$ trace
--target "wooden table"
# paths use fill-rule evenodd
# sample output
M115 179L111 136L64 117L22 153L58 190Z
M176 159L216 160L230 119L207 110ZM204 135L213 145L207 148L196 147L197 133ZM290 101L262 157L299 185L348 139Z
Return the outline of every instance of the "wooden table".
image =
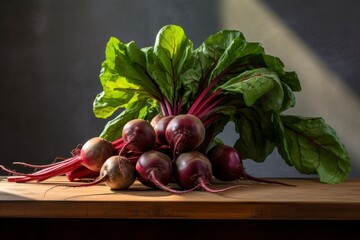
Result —
M56 223L65 219L81 222L99 219L107 226L116 219L123 224L141 223L164 224L191 222L191 226L209 228L205 231L210 231L211 226L216 228L223 224L239 229L240 223L246 223L248 234L255 234L250 226L255 226L267 228L270 220L278 220L271 223L271 229L283 229L284 223L297 223L301 222L302 226L318 224L328 226L333 223L339 234L348 231L348 227L354 224L358 225L360 218L360 180L349 180L344 183L336 185L322 184L316 179L276 179L281 182L296 185L296 187L248 182L241 182L242 186L220 193L209 193L202 191L195 191L187 194L175 195L163 191L150 189L136 182L126 191L112 191L104 184L86 188L52 187L56 185L67 183L64 177L58 177L41 183L9 183L3 177L0 183L0 217L9 221L24 221L28 219L46 224L50 219ZM211 187L216 188L228 187L228 184L216 183ZM323 234L320 227L317 231ZM354 229L356 234L360 229Z

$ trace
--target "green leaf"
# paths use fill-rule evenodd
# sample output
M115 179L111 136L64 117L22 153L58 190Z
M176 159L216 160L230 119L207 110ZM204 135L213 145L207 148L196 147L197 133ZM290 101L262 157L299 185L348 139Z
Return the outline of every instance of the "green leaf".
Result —
M217 77L223 75L231 70L231 66L235 63L240 59L244 58L246 56L250 56L264 53L264 49L262 48L261 44L257 43L250 43L246 42L243 38L235 38L232 42L224 52L222 56L219 59L214 69L211 73L209 80L211 81Z
M294 94L289 85L288 85L283 82L281 82L281 84L284 95L282 106L280 110L280 111L284 111L295 106L296 102L296 99Z
M107 95L106 95L104 91L103 91L97 95L93 104L93 111L96 117L101 118L106 118L110 116L123 105L123 100L118 98L111 97Z
M236 39L242 39L245 43L245 38L241 32L234 30L224 30L208 37L200 46L200 47L195 50L198 59L199 59L202 70L202 75L205 76L211 71L230 44Z
M243 159L251 159L258 162L264 162L270 153L271 154L275 146L273 142L269 140L265 133L269 131L264 129L269 128L270 119L268 118L272 117L264 112L261 114L252 108L244 108L240 110L240 114L234 118L235 126L236 131L239 133L239 138L236 142L234 146L241 154Z
M133 41L127 44L123 44L116 38L112 37L107 45L106 52L106 59L102 66L103 68L100 77L102 83L105 91L107 91L105 87L109 79L113 79L117 80L117 84L118 88L126 90L127 88L132 89L139 90L143 93L156 96L158 95L156 87L147 74L146 67L146 60L145 55L143 51L137 47ZM112 86L109 90L113 90Z
M270 109L278 110L281 108L283 100L284 94L280 81L276 73L265 68L257 69L246 71L235 77L229 80L224 84L218 87L223 89L225 93L239 93L243 95L245 102L247 106L252 106L259 99L263 97L262 101L262 105L265 110L272 110Z
M289 165L293 165L300 173L307 174L318 174L321 182L328 183L339 183L344 181L347 177L350 171L350 159L347 151L345 147L341 142L334 129L327 124L325 122L322 118L309 118L297 116L281 115L275 116L275 121L278 137L276 142L279 152Z
M288 85L292 91L300 91L301 89L300 82L296 73L294 72L286 72L284 69L284 65L282 61L277 57L265 54L263 57L266 64L267 68L272 70L276 72L279 76L282 82Z
M188 66L186 68L187 70L180 75L181 86L181 90L179 91L179 95L183 97L181 100L184 110L183 112L187 112L191 105L194 101L198 93L199 85L199 81L201 77L201 69L197 61L196 62L194 58L194 61L190 61L188 62Z
M137 48L134 42L124 44L112 36L106 46L106 60L103 62L100 74L100 80L103 88L103 92L97 95L93 104L96 117L102 118L106 118L110 116L118 109L123 107L130 102L134 101L141 97L150 98L161 98L157 90L156 86L148 76L146 70L146 60L144 52Z
M160 30L156 38L156 41L154 47L154 52L159 58L161 62L165 68L168 74L172 76L172 78L176 78L181 71L182 67L186 60L188 55L192 50L192 43L186 36L184 31L181 27L174 25L167 25Z
M285 72L285 75L283 76L281 76L281 80L288 85L291 89L291 90L296 91L301 91L301 85L297 75L295 72Z
M265 54L263 54L263 58L267 67L268 68L276 72L277 72L278 75L284 75L285 73L284 69L284 65L282 61L277 57Z
M148 50L147 55L147 67L150 74L157 83L162 93L170 103L176 102L179 98L178 94L182 85L180 79L181 75L188 70L183 66L187 66L187 62L192 60L193 43L187 38L184 31L181 27L174 25L167 25L162 28L157 35L155 43L153 48Z
M265 54L263 47L258 43L253 43L247 42L242 33L238 31L233 31L225 30L209 37L196 51L196 55L198 58L202 67L202 77L208 79L202 84L208 84L214 80L218 81L217 85L221 85L234 78L245 71L249 70L265 68L273 72L277 75L275 79L275 85L272 87L270 83L264 85L261 89L266 92L270 88L273 90L267 94L262 101L264 109L269 110L284 110L295 105L295 98L292 91L300 89L300 84L295 73L285 71L283 62L277 57ZM249 98L248 103L253 104ZM258 93L262 96L262 92ZM256 92L253 96L256 97Z
M147 104L142 108L140 110L137 118L147 120L148 122L152 122L151 121L155 116L156 115L160 113L160 110L157 101L155 101L151 99L147 99Z

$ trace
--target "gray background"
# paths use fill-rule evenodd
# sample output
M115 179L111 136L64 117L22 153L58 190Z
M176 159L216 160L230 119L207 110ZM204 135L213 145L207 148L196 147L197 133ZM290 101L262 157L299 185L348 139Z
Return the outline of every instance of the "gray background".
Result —
M41 1L0 0L0 147L0 163L9 167L13 161L22 161L34 163L49 163L56 157L67 157L76 145L100 134L107 120L96 119L92 112L92 102L101 89L98 77L106 43L112 35L124 42L135 40L138 46L143 47L154 44L155 35L162 26L173 23L182 26L196 47L210 35L226 28L235 26L240 31L245 30L255 41L266 42L274 55L281 56L282 52L270 46L269 41L288 36L285 31L278 31L275 35L271 28L261 25L266 31L261 30L253 23L264 18L260 11L265 11L276 19L274 27L280 25L291 32L291 36L296 36L296 43L300 42L312 53L325 69L330 69L352 93L354 106L358 106L360 89L358 77L360 73L360 54L358 45L360 41L360 1L326 1L314 0L309 3L300 0L292 1L251 1L182 0L172 1L164 0L142 1L134 0L104 1L86 0ZM335 110L326 115L326 120L334 124L344 142L349 145L349 150L353 163L351 177L360 177L358 162L359 152L356 141L359 131L357 126L353 127L349 117L343 121L336 113L336 107L316 100L312 105ZM297 177L301 175L285 164L275 151L265 163L257 164L246 161L247 170L256 176L275 177ZM235 138L231 124L221 136L225 142L232 144ZM297 72L307 72L300 66L307 61L303 59L290 67ZM312 113L305 104L300 113ZM237 21L244 11L249 14L247 18ZM353 110L355 120L360 109L350 109L349 114ZM339 96L339 103L343 104L344 98ZM280 58L286 63L293 60ZM349 127L351 134L346 132ZM228 7L232 12L228 14Z

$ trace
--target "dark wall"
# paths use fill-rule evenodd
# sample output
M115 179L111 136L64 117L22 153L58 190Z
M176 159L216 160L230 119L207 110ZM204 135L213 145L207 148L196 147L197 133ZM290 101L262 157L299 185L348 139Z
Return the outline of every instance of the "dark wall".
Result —
M101 133L106 121L95 118L92 112L92 104L95 97L102 89L98 78L106 44L111 35L125 42L134 40L140 48L154 44L156 34L163 25L170 24L177 24L182 26L191 40L198 46L206 37L218 31L217 3L213 0L197 1L169 1L165 0L151 1L99 1L93 0L37 1L26 1L0 0L0 51L1 55L0 108L1 164L8 165L14 161L24 161L36 163L46 163L58 156L69 156L69 152L78 144Z
M69 156L69 152L78 144L100 134L107 120L96 119L92 112L92 104L95 97L102 89L98 78L101 63L104 59L105 44L112 35L124 42L134 40L139 47L153 45L156 33L163 25L175 23L182 26L196 47L210 35L221 29L220 0L154 0L150 1L136 0L64 0L60 1L42 0L0 0L0 135L1 139L0 150L1 154L0 163L9 166L14 161L23 161L35 163L47 163L57 157ZM360 55L359 51L360 33L359 1L326 1L314 0L310 2L297 1L263 0L264 4L272 9L277 16L299 35L310 47L358 93L360 92L359 75ZM295 170L288 171L288 166L284 167L284 173L274 167L278 158L275 162L269 161L262 170L253 169L255 174L265 170L264 175L274 174L295 175ZM358 169L354 176L360 176Z
M360 49L359 45L360 37L360 17L359 13L360 5L360 1L356 0L349 0L345 2L341 2L336 0L329 0L325 2L321 0L304 1L300 0L285 1L277 0L263 0L263 2L275 12L278 17L305 42L311 49L315 53L335 72L360 96L359 70L360 62Z
M349 0L345 2L334 0L323 1L319 0L306 1L300 0L284 1L286 0L260 0L263 4L271 10L287 28L291 30L298 39L315 55L328 71L334 73L341 81L339 85L344 84L344 87L350 90L354 97L343 94L342 99L338 99L341 104L331 106L333 113L328 115L340 119L340 116L336 116L339 108L347 109L347 101L357 101L357 105L353 103L349 106L360 106L360 82L359 78L360 74L360 16L359 12L360 6L360 1L354 0ZM350 119L342 119L342 125L346 126L354 137L350 136L344 136L344 140L348 137L353 140L347 144L352 163L350 177L360 177L360 160L359 152L357 147L360 134L359 125L353 126L354 120L359 116L360 108L348 109ZM322 102L314 102L316 104L321 107ZM284 175L289 175L288 171L284 169ZM351 118L351 112L355 113L353 118ZM277 158L275 161L282 161ZM322 88L326 89L327 85ZM266 167L262 168L266 171ZM334 96L329 95L330 98ZM271 164L270 162L265 164Z

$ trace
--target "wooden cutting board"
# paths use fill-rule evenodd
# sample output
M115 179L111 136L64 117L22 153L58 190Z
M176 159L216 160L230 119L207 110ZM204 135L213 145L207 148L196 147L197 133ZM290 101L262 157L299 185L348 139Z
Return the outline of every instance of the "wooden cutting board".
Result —
M140 218L205 219L332 219L340 220L351 219L360 219L360 180L349 180L341 184L333 185L320 183L317 179L275 179L285 183L296 185L296 187L242 181L239 187L220 193L210 193L198 190L190 193L182 194L172 194L159 190L154 190L146 187L136 181L129 189L121 191L113 191L103 184L97 186L77 188L59 186L52 189L55 185L68 184L65 177L58 177L39 183L9 183L3 176L0 181L0 217L29 218L130 218L136 219ZM217 188L226 187L235 183L216 183L211 186Z

